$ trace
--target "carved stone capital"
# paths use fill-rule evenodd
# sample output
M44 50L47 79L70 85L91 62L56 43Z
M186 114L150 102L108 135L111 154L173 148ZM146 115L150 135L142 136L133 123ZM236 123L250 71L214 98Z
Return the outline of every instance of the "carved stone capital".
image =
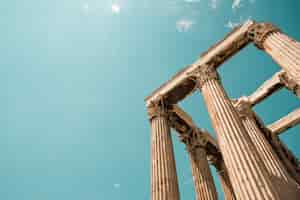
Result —
M280 29L273 25L269 23L255 23L254 25L250 27L248 31L248 35L247 35L249 39L253 41L256 46L260 49L264 49L263 44L269 34L276 32L280 32Z
M279 78L282 84L288 89L293 92L296 96L300 97L300 86L291 78L290 78L286 72L279 74Z
M161 101L151 102L151 103L147 108L148 112L149 120L152 120L153 118L162 116L167 117L168 115L167 111L167 107L162 100Z
M190 152L196 152L194 151L198 148L205 148L208 142L207 138L200 132L202 131L198 129L192 130L194 129L190 129L187 133L183 134L180 134L179 137L181 141L181 142L185 143L186 147L186 149Z
M248 97L243 96L236 100L233 100L233 104L241 118L252 117L250 118L254 117L255 113L252 110L251 102L250 101Z
M217 71L213 65L205 64L206 65L201 65L196 68L195 70L190 73L190 76L197 81L197 86L201 89L204 84L209 80L215 79L216 80L220 80L220 78Z
M220 173L224 171L224 162L220 153L216 155L209 154L207 157L208 160L210 164L212 164L216 169L218 173Z
M187 144L191 143L191 135L193 131L194 130L190 129L184 133L182 133L178 134L178 137L181 142L187 145Z

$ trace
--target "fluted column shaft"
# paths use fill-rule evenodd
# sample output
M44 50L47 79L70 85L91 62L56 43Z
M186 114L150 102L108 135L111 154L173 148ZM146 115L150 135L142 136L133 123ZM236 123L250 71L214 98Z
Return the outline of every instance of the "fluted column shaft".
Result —
M273 135L272 133L270 140L271 138L271 143L276 152L278 156L282 161L285 167L288 171L289 173L298 184L300 184L300 171L299 167L298 162L288 149L280 140L277 135Z
M251 109L251 105L249 100L245 97L242 97L234 104L239 113L243 123L249 135L251 140L254 144L271 178L272 183L276 187L281 199L290 199L290 200L299 198L300 192L297 184L291 177L270 144L267 140L261 128L259 127L258 120L255 114Z
M221 169L223 170L218 170L218 174L220 181L224 194L224 196L225 200L236 200L231 183L226 169Z
M203 133L199 128L195 130L191 130L184 134L179 135L180 140L185 144L189 155L195 189L196 197L197 200L217 200L217 192L211 172L209 166L206 149L207 141Z
M213 179L206 156L206 150L203 148L197 148L197 149L189 151L190 162L192 171L193 179L195 187L196 194L197 200L217 200L217 193L215 185Z
M217 72L211 66L206 65L202 66L199 66L198 70L194 72L194 75L197 79L198 84L201 89L212 123L213 127L215 130L222 155L229 174L230 179L233 185L233 188L237 199L242 200L270 200L268 199L276 200L280 199L278 194L271 181L266 169L261 160L255 147L245 129L236 111L218 79Z
M300 43L279 32L274 32L267 37L264 43L264 49L287 73L299 86L300 82Z
M175 161L172 140L170 132L170 128L167 120L165 110L158 107L149 109L152 133L152 138L151 140L152 144L151 155L152 159L151 176L151 199L154 200L180 200L178 182Z
M289 77L290 77L300 86L300 43L297 41L280 32L280 30L274 26L270 24L266 23L261 23L259 24L255 24L250 31L252 35L249 37L252 37L256 45L261 49L262 49L272 57L274 61L278 63L287 73Z
M224 195L224 199L227 200L236 200L236 198L233 189L232 184L229 177L227 168L226 167L223 159L221 155L215 154L210 154L208 158L209 162L216 168L221 185Z

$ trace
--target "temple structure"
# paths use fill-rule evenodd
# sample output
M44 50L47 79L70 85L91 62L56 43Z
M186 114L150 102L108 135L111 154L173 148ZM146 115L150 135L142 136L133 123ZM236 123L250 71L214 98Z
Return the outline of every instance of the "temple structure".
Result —
M209 166L212 165L216 168L224 194L225 200L295 200L300 199L300 165L297 159L281 140L277 136L300 122L300 108L294 111L270 125L264 125L262 121L252 108L274 93L282 88L286 88L300 98L300 43L292 39L272 24L249 21L236 28L222 40L213 46L192 64L187 66L145 99L151 126L151 200L179 200L180 196L170 128L174 129L178 133L178 137L184 144L189 155L195 190L196 200L217 200L218 196ZM250 43L254 43L256 47L270 55L281 68L278 72L250 95L231 100L222 84L218 69L223 63ZM216 136L216 140L206 131L196 126L191 117L182 109L177 104L196 90L202 93Z

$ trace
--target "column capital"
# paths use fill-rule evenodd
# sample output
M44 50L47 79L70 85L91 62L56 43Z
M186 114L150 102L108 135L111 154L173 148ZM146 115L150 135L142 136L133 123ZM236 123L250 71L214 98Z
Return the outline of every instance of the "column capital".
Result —
M198 148L205 148L208 142L207 138L202 134L201 135L202 130L196 129L190 129L190 130L183 134L180 134L179 137L180 141L184 143L186 145L186 149L190 152L196 152L194 151Z
M152 101L147 107L148 114L149 118L149 120L151 120L156 117L162 116L167 117L168 115L167 105L165 104L163 100L160 100L156 101Z
M244 96L236 100L232 100L233 104L241 118L251 117L251 118L255 116L254 112L252 110L252 106L250 101L248 97Z
M247 37L254 42L255 45L260 49L264 49L263 44L268 35L275 32L280 32L280 29L272 24L270 23L255 23L249 28L248 32Z
M279 73L279 78L281 83L289 90L293 92L296 96L300 97L300 86L285 72L280 74Z
M193 71L189 73L189 74L193 80L194 78L197 82L197 86L201 89L204 84L209 80L213 79L218 80L220 80L220 78L216 69L212 64L203 64L205 65L200 65Z
M216 169L218 173L222 173L225 169L224 167L225 167L223 159L221 154L214 155L210 154L207 157L208 160L210 164L212 164Z

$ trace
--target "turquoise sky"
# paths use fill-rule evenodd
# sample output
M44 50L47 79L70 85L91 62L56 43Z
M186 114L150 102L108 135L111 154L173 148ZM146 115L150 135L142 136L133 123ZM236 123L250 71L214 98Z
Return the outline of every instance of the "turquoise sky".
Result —
M1 2L0 11L0 92L0 199L7 200L134 200L149 199L150 181L150 130L144 102L144 98L179 70L196 59L198 55L223 37L230 31L232 26L249 18L259 21L268 21L277 25L289 35L300 40L299 15L300 1L264 0L243 0L234 2L227 0L115 0L30 0L10 0ZM225 87L232 98L250 94L264 81L280 69L267 55L251 45L223 65L220 71ZM255 108L266 124L271 123L300 106L299 100L284 89ZM179 143L174 133L174 145L182 200L194 199L194 191L188 159L183 145ZM180 104L191 115L199 126L212 132L209 118L200 93L198 92ZM299 138L300 128L293 128L281 137L299 158L300 157ZM216 178L219 195L223 198L219 184Z

